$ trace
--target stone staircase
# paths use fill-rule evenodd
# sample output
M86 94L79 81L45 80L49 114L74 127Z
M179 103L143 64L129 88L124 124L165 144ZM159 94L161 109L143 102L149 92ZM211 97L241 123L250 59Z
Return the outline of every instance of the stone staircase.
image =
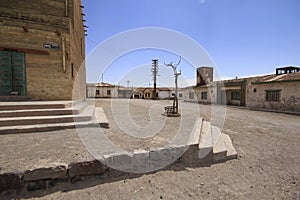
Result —
M204 121L202 117L195 120L195 121L192 133L188 135L190 139L186 141L186 135L183 134L172 141L172 145L161 148L150 148L149 150L137 149L132 152L117 151L103 155L98 155L97 159L101 161L104 165L117 170L132 173L144 173L158 170L165 166L171 164L177 160L179 160L186 164L205 166L215 163L224 162L231 159L236 159L238 155L229 136L221 132L219 128L210 124L210 122Z
M210 122L204 121L201 118L201 126L199 138L198 140L193 140L190 145L189 149L183 154L181 158L184 162L197 164L214 163L223 162L232 159L237 159L238 155L233 145L230 137L226 134L222 133L219 128L210 124Z
M46 102L36 101L31 101L27 102L0 102L0 134L26 133L33 132L48 131L79 127L79 126L83 126L99 124L103 127L108 127L109 125L104 113L103 109L97 108L95 110L93 105L89 105L87 102L83 101L74 102L70 101L50 101ZM101 119L97 119L101 116Z

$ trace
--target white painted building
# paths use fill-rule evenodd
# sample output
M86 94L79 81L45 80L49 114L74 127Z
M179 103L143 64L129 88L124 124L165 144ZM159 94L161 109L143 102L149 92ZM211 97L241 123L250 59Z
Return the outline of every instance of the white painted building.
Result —
M87 87L87 98L118 98L118 89L120 86L107 83L101 82L102 83L91 84L93 83L88 83L86 87Z

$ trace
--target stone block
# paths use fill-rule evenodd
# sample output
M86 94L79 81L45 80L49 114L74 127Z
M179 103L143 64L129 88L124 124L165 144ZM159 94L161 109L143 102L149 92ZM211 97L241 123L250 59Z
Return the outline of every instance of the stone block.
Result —
M20 176L21 178L21 173L15 172L17 173L8 173L0 174L0 191L8 190L9 189L18 189L22 187L22 182Z
M108 167L99 161L97 160L88 160L90 161L73 162L69 165L68 170L68 174L70 177L88 175L92 175L101 174L105 172Z
M65 178L67 174L67 171L66 166L61 165L59 166L53 167L49 167L39 168L31 170L26 170L23 175L24 181L32 181L46 179L56 179Z

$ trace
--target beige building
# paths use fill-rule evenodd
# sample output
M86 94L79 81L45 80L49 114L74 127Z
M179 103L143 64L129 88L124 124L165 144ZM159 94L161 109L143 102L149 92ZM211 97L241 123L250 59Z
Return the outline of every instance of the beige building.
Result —
M184 89L184 99L185 101L196 102L204 104L207 104L216 103L217 93L215 84L214 84L210 83L212 84L199 86L194 86L188 87Z
M118 89L120 86L107 83L106 83L103 82L95 84L89 83L86 85L87 90L87 98L117 98L118 96Z
M288 66L290 67L276 68L276 74L267 75L220 81L210 82L204 85L202 85L185 88L185 92L184 97L185 101L189 101L207 104L213 103L214 104L223 104L241 106L252 108L268 109L288 111L295 111L300 112L300 68ZM212 76L210 78L205 80L212 80Z
M33 100L62 100L81 99L85 98L86 79L84 62L85 56L85 35L83 13L83 8L81 0L45 0L41 1L31 0L22 1L16 0L0 0L0 97L9 97L12 95L16 95L20 97L27 97Z
M296 111L300 112L300 72L293 73L272 75L258 77L254 77L248 80L247 82L246 99L246 103L247 107L263 108L281 110Z
M154 97L154 89L152 88L146 87L148 88L136 88L134 89L132 97L136 99L153 99ZM156 90L156 95L157 99L162 99L160 100L167 99L172 99L175 95L175 89L173 88L162 87L158 87ZM183 98L184 94L184 90L183 92L182 89L178 88L178 99L185 99Z
M125 87L123 86L111 84L103 82L95 84L93 83L88 83L86 86L86 93L87 91L86 97L89 98L132 98L133 92L134 91L130 88Z

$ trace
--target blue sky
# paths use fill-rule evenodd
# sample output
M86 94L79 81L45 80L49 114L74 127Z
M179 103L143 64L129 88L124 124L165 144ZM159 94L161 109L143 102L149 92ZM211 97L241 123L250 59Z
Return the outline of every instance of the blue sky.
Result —
M104 73L104 82L126 84L126 80L132 81L130 85L136 86L147 85L151 81L150 72L151 58L158 58L160 63L161 75L158 80L164 85L172 84L172 71L163 66L164 62L178 61L179 55L173 52L164 51L157 49L141 49L122 55L106 66L92 65L88 60L94 49L113 36L132 29L148 27L155 27L173 30L190 38L202 46L209 56L221 77L243 77L253 75L274 73L276 67L290 65L300 66L300 0L294 0L103 0L91 1L83 0L86 25L89 26L86 39L87 71L87 82L101 82L101 74ZM193 85L195 78L195 67L201 66L194 66L184 57L178 68L182 70L182 79ZM123 47L116 44L109 47L111 51ZM179 41L173 40L174 45L181 45ZM136 81L139 77L139 73L144 74L140 76L143 81ZM162 82L170 77L170 82ZM137 68L143 68L142 72Z

